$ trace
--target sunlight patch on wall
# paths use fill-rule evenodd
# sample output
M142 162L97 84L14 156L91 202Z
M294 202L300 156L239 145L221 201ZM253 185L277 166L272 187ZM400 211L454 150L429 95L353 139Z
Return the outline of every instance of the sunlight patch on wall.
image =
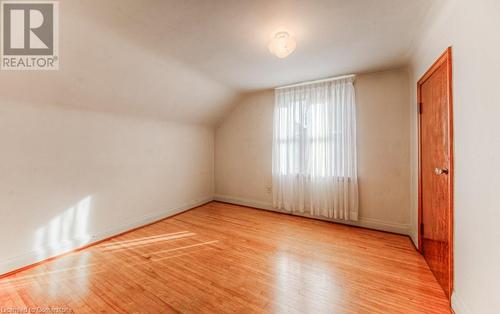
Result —
M92 238L88 231L88 223L91 207L92 196L87 196L73 206L69 208L59 215L53 218L45 225L38 228L35 233L34 244L34 251L36 252L37 260L41 260L64 252L88 243Z

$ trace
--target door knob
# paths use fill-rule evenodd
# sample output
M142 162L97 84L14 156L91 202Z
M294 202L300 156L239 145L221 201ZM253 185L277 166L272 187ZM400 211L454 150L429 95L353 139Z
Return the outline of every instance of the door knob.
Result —
M449 172L450 171L446 168L435 168L434 171L436 175L448 174Z

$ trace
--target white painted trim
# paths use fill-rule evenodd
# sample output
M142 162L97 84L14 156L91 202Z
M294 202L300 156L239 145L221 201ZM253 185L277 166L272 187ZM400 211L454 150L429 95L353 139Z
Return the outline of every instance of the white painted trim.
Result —
M451 299L451 304L453 311L457 314L472 314L472 312L465 304L462 298L454 291L452 294Z
M357 75L353 74L349 74L351 75L345 75L341 76L333 77L322 79L310 81L306 81L292 84L278 87L275 88L275 90L283 89L293 87L295 87L307 85L332 81L350 78L353 78Z
M45 247L40 250L36 250L0 261L0 275L31 265L49 258L58 256L85 246L119 234L169 217L209 202L214 199L211 197L202 199L194 200L182 206L150 214L135 218L117 227L104 231L96 233L84 238L73 239L66 244L55 249L51 249L50 247Z
M306 214L292 213L294 215L317 219L332 222L350 225L383 231L391 232L406 235L410 235L410 225L391 222L376 219L360 217L358 221L348 221L332 219L320 217L315 217ZM257 201L236 197L224 195L215 195L213 200L239 205L248 206L275 212L292 214L288 212L278 210L273 208L270 202Z
M273 211L272 204L268 202L265 202L252 200L224 195L215 195L214 198L215 201L219 201L233 204L238 205L253 207L266 210Z
M413 232L412 227L409 231L409 236L412 241L414 245L418 250L419 247L418 240L418 236Z

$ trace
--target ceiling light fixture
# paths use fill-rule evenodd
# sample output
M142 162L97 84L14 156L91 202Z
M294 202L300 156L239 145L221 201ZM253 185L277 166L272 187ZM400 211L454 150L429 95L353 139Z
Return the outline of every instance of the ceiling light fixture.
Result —
M276 32L271 37L271 41L268 47L270 52L279 58L285 58L289 55L295 50L296 46L296 40L290 32L286 31L280 31Z

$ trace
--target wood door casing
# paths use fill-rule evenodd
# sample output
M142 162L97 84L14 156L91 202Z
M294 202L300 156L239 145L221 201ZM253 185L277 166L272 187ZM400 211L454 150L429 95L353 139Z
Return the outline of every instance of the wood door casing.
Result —
M419 248L436 278L450 299L453 288L453 139L451 73L451 47L447 50L426 73L418 83L418 102L420 107L419 132L420 137L419 158ZM435 169L447 169L448 173L436 174Z

